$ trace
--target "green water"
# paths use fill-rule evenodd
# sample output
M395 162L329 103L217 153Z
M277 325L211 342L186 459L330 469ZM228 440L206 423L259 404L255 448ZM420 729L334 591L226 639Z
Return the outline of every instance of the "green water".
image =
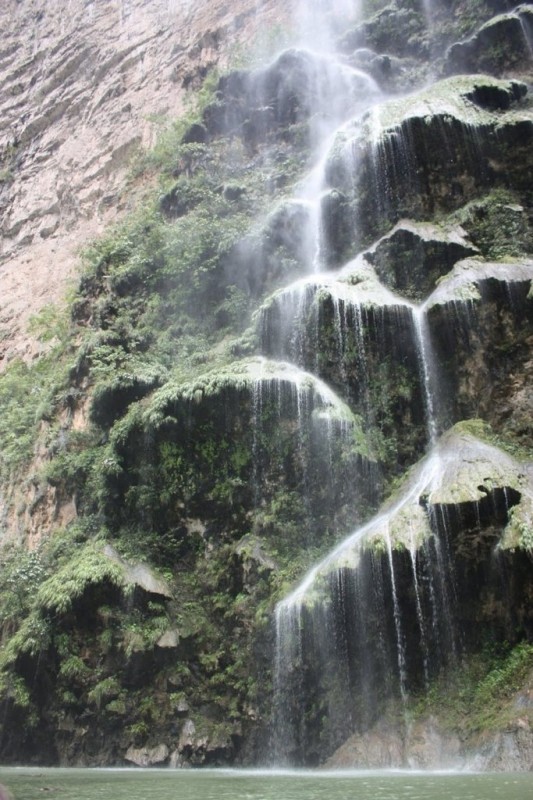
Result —
M61 800L94 800L98 798L117 800L349 800L472 800L533 800L533 775L526 773L508 774L426 773L400 772L372 772L350 771L333 773L305 771L297 772L218 770L179 771L169 770L123 770L0 768L0 782L9 788L16 800L41 800L45 797Z

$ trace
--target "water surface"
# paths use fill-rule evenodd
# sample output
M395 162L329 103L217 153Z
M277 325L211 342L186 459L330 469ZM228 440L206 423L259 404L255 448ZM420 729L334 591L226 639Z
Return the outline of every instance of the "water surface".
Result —
M44 797L66 800L215 800L466 800L530 800L533 796L533 777L527 773L494 774L342 771L338 772L307 771L184 770L12 768L0 768L0 782L9 787L16 800L40 800Z

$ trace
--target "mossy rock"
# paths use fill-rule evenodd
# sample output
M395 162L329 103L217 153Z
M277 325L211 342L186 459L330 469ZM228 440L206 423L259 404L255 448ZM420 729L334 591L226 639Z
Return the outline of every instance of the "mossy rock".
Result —
M210 137L225 135L239 135L251 149L270 140L283 140L295 142L303 131L303 145L309 145L314 141L313 116L321 113L323 98L328 95L333 101L329 111L332 120L345 116L346 105L354 104L377 88L369 75L341 66L325 56L305 50L292 49L282 52L269 66L251 71L234 71L220 79L217 89L217 101L204 110L203 121ZM331 91L332 85L345 87L344 93Z
M392 54L398 56L411 55L422 56L427 55L427 43L424 38L425 22L422 9L404 8L400 7L395 3L390 3L368 20L361 23L356 27L346 33L338 42L338 47L341 52L349 53L361 47L369 47L381 53Z
M503 260L507 258L517 258L533 253L533 230L526 208L513 193L502 190L496 190L483 197L472 201L458 211L452 218L452 224L455 219L468 231L469 238L487 260Z
M429 223L418 223L408 220L401 220L390 233L383 237L365 254L365 258L373 264L379 277L387 286L414 300L424 299L434 289L439 279L448 273L456 262L466 257L477 253L477 248L467 240L465 232L459 226L446 228Z
M533 480L521 463L497 447L479 439L471 434L467 424L460 423L445 434L431 453L411 470L396 492L382 507L376 516L335 548L313 571L291 597L306 602L307 594L313 599L313 582L337 569L356 568L365 550L389 551L398 550L417 551L434 535L454 538L455 542L469 534L473 526L479 529L493 525L499 527L502 545L510 541L519 546L514 529L523 516L529 519L533 494ZM513 511L514 519L510 519L510 509L520 509L523 503L525 512ZM506 525L513 530L507 535Z
M525 177L531 157L530 143L533 137L533 119L529 110L520 104L527 87L515 81L500 81L482 75L447 79L425 90L400 101L393 100L373 108L338 135L331 149L326 170L328 182L347 211L330 210L330 216L346 237L350 237L352 250L382 234L401 219L429 220L439 213L449 213L484 193L490 187L501 185L517 191L519 196L529 199L530 187Z
M533 9L527 4L516 7L514 12L499 15L488 21L468 39L454 44L447 50L444 66L444 74L479 72L500 75L505 71L516 67L531 59L531 47L530 43L533 31Z
M112 463L117 466L101 476L108 522L113 531L138 525L138 520L168 543L168 550L161 549L159 556L164 564L193 553L210 541L218 545L239 540L251 529L255 518L281 490L298 499L296 513L307 510L300 519L301 536L318 543L333 518L335 528L368 508L378 485L368 476L376 467L371 448L359 420L323 381L293 366L255 358L212 371L188 383L169 383L153 394L149 402L139 403L111 432ZM359 509L353 502L353 490L361 497ZM201 527L190 528L190 520L201 520Z
M531 369L532 305L531 289L532 263L530 259L507 260L500 262L485 262L475 259L468 259L459 263L442 281L426 302L427 317L440 390L438 400L441 415L446 419L482 417L496 429L522 447L532 447L533 433L531 423L531 386L533 377Z
M522 304L527 301L533 279L533 260L519 260L508 262L489 262L473 259L464 259L457 263L453 269L440 281L438 286L426 301L425 306L428 312L436 306L449 305L456 312L461 303L471 308L476 304L498 295L503 299L511 298L511 303Z
M366 422L369 438L374 440L380 460L397 470L400 464L412 463L421 453L426 441L425 417L417 324L412 305L404 298L393 293L379 281L373 268L364 258L359 258L339 273L325 273L304 279L268 298L256 316L257 339L262 351L273 357L292 361L318 375L336 390Z

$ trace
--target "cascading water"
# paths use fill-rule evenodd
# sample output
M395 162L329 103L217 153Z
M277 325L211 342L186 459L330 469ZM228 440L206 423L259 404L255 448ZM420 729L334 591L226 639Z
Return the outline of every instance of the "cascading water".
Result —
M364 255L335 271L319 272L329 262L316 256L330 244L322 231L322 212L333 186L358 195L354 179L365 144L362 135L369 136L369 163L374 195L367 203L381 220L391 219L410 192L422 191L417 146L412 129L386 123L391 109L373 109L366 114L363 102L328 140L314 172L305 185L305 202L312 206L308 271L314 273L272 296L257 314L256 327L262 352L272 357L286 359L320 376L325 373L339 394L372 424L376 418L369 388L376 380L378 366L389 354L404 366L408 364L412 382L419 386L418 415L425 419L425 446L430 453L378 515L350 535L311 570L301 583L276 606L271 759L275 764L316 764L351 734L369 729L389 706L405 708L413 692L427 688L444 667L456 664L465 647L464 634L468 626L460 609L469 603L469 589L457 578L462 566L454 536L459 524L481 532L497 520L504 525L521 494L515 489L493 490L493 486L504 485L508 478L498 472L499 452L454 436L438 439L448 420L442 406L442 385L430 334L430 314L449 292L467 326L473 320L474 291L458 300L453 294L453 278L434 290L433 295L417 305L381 284ZM465 166L481 184L487 179L480 154L484 146L467 119L461 128L446 113L434 119L431 135L451 155L460 143ZM486 462L485 484L472 488L470 501L461 505L448 490L451 475L461 482L463 463ZM358 215L350 217L354 241L359 244ZM516 266L511 280L520 280L523 268L531 278L529 267ZM326 370L317 355L326 349L329 358ZM468 283L468 276L459 270L455 283ZM431 2L422 3L428 21L432 16ZM430 100L423 100L429 117L432 112ZM356 147L349 139L355 129ZM488 266L489 281L496 277Z

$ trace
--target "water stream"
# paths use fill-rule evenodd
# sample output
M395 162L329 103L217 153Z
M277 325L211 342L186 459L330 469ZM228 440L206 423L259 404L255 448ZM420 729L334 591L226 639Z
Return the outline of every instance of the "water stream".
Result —
M370 90L366 107L362 100L349 118L343 118L322 146L315 170L304 184L304 198L311 208L309 275L272 296L257 314L257 328L263 353L286 359L320 376L322 368L316 355L332 325L331 359L338 365L338 391L343 392L349 371L357 373L358 391L362 398L377 375L371 373L393 342L394 356L402 361L414 353L426 424L426 457L400 489L373 519L354 531L325 556L277 606L275 616L274 686L271 761L276 764L309 764L322 751L336 747L353 732L365 732L378 720L391 699L405 709L410 693L427 686L444 666L457 663L465 643L458 610L465 597L460 598L456 577L457 561L452 542L458 510L437 498L444 493L452 461L457 472L465 454L438 439L442 432L440 379L428 323L429 310L446 288L435 288L434 295L417 304L382 285L363 257L329 271L322 254L325 247L320 209L328 190L327 155L350 128L357 130L362 112L372 108L366 119L374 162L376 208L385 218L396 201L397 187L406 170L416 173L414 145L399 126L382 138L381 112ZM468 136L461 146L473 163L478 159L475 132ZM356 149L346 145L343 157L350 175L356 171ZM456 147L443 123L438 123L443 149ZM460 303L462 317L472 315L470 298ZM363 412L369 422L374 410L368 402ZM426 17L431 18L431 2L423 2ZM479 531L482 527L480 507L475 504ZM333 314L324 321L328 302ZM352 336L353 348L346 346Z

